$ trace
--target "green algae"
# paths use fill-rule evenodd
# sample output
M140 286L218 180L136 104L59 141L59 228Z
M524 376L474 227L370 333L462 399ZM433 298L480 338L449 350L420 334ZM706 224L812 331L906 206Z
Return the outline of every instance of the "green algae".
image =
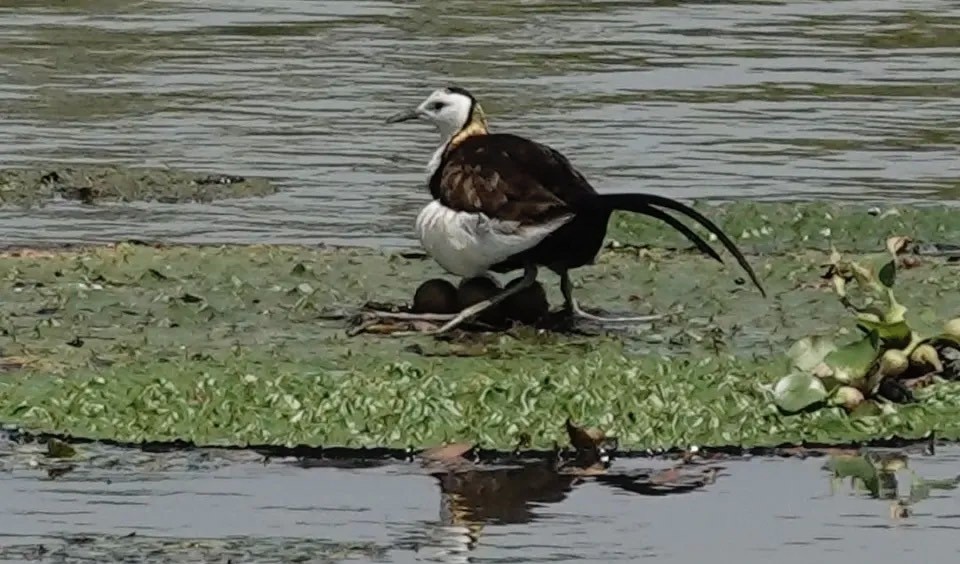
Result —
M689 362L627 357L614 343L604 341L565 353L552 347L517 358L396 359L387 354L371 353L331 368L308 361L284 362L238 356L232 359L134 363L102 370L84 370L60 378L25 374L6 380L0 389L0 417L34 428L78 436L135 442L185 439L201 444L266 444L406 447L467 440L498 448L511 448L524 435L530 435L534 448L549 448L555 440L563 443L562 421L568 416L597 424L619 440L620 448L639 449L694 445L774 446L782 443L863 441L884 437L921 438L934 429L941 438L960 438L960 386L948 383L929 390L919 403L900 407L893 413L851 418L839 407L797 417L782 417L759 385L785 372L782 363L724 357Z
M891 236L908 235L916 241L960 244L960 224L957 220L958 208L946 206L907 206L863 204L813 203L794 204L738 202L715 205L701 202L693 206L723 228L745 253L786 253L814 249L826 251L833 245L841 252L873 252L883 247L884 241ZM690 244L677 232L664 228L658 221L633 214L617 213L612 220L609 235L612 239L625 243L640 243L654 247L689 248ZM698 226L695 230L707 237L707 232Z
M166 168L131 168L112 165L38 164L28 167L0 170L0 205L13 205L23 207L39 206L56 198L78 201L87 204L106 202L121 202L144 201L166 203L209 202L220 199L264 196L276 193L277 187L267 179L182 171Z
M104 247L9 251L0 258L0 359L10 359L0 381L0 419L38 430L130 441L184 438L203 444L289 443L356 446L420 446L455 440L478 440L488 447L511 448L524 433L540 448L562 440L562 422L569 416L618 436L622 449L644 449L691 444L756 446L805 441L833 443L893 436L920 437L934 430L941 438L957 437L958 384L948 383L917 391L917 402L883 413L852 417L837 406L786 418L776 410L766 389L791 369L786 352L798 339L815 334L846 341L854 334L825 274L826 248L808 238L809 249L791 247L820 227L818 206L718 207L709 214L729 230L761 212L780 230L749 257L771 296L767 299L741 280L744 273L691 252L663 249L624 246L604 250L596 264L575 272L576 292L584 306L619 312L669 312L669 317L650 325L610 331L562 334L521 329L502 334L464 335L445 342L426 337L346 336L351 317L365 301L408 303L421 281L443 275L438 266L411 253L288 246L156 246L125 243ZM897 271L898 299L912 312L911 327L926 334L939 329L944 319L960 315L960 280L948 258L916 254L911 267ZM924 214L911 207L894 216L833 212L832 229L871 252L862 259L875 260L887 234L934 241L954 240L948 210L933 208ZM555 276L541 275L552 305L562 304ZM623 242L650 242L641 224L618 226L634 234ZM814 222L777 222L770 218L793 217L805 210Z

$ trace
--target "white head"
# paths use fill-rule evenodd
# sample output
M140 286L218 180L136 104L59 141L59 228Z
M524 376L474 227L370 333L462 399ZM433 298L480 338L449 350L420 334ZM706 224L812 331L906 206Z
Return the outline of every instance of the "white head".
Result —
M432 124L440 134L443 139L449 139L470 123L478 119L483 121L483 114L476 100L467 90L457 87L448 87L435 90L422 102L415 109L402 111L388 118L386 123L395 123L418 119L424 120Z

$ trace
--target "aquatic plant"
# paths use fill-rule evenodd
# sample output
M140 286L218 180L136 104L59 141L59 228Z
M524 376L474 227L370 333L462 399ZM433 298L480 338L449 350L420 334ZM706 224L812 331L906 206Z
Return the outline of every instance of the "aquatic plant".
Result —
M366 302L408 303L417 285L438 275L436 266L416 253L281 245L152 245L128 242L104 246L6 250L0 261L0 422L79 437L135 442L181 440L220 445L256 444L403 448L465 440L488 448L511 449L525 433L535 449L549 449L554 441L566 441L561 424L567 417L597 425L618 438L620 449L844 443L897 438L960 438L960 384L951 382L910 391L920 400L881 417L851 417L839 406L798 417L785 415L758 385L798 371L784 353L802 337L859 323L822 280L824 257L819 232L827 224L843 254L874 252L877 240L906 231L925 241L958 239L960 226L946 209L904 209L900 215L871 215L861 208L832 208L829 221L819 205L737 205L711 211L727 224L775 226L749 239L771 297L768 301L721 273L724 267L684 251L669 250L668 234L643 227L653 248L620 247L603 251L594 270L577 281L596 306L671 313L651 327L557 332L523 326L505 331L470 332L457 339L346 334L358 306ZM956 276L944 276L952 249L925 243L900 256L896 270L897 296L910 310L904 317L912 332L938 334L940 312L960 312L960 284ZM945 349L931 343L944 367L940 379L956 364ZM813 340L834 350L850 338ZM849 281L848 299L860 306L857 283ZM555 285L547 285L548 299L556 305L562 299ZM892 407L884 400L862 402L878 409Z
M896 451L880 452L865 451L861 452L831 455L822 468L831 473L830 488L832 493L838 491L844 479L848 479L852 490L869 496L874 499L891 501L890 508L890 516L894 519L903 518L911 515L913 506L933 496L938 492L955 490L960 484L960 476L943 479L933 479L921 476L909 466L909 457L906 452Z
M847 259L833 249L823 278L829 281L841 304L854 314L856 327L861 333L858 339L838 346L831 338L819 334L798 340L788 351L794 371L779 380L772 389L775 402L783 412L793 413L830 405L839 405L851 412L870 413L893 409L893 404L914 401L912 390L933 383L936 378L955 379L959 378L953 359L960 358L960 318L947 321L939 335L925 336L913 329L907 319L907 308L896 299L894 291L898 268L909 268L914 260L903 253L912 243L908 237L898 236L887 239L887 255L881 267ZM945 356L952 362L945 366Z

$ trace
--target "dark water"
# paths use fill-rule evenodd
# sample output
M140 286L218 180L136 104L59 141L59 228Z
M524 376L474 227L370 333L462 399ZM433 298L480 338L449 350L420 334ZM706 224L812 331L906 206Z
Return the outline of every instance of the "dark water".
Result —
M436 86L458 82L480 95L497 128L534 136L568 152L601 190L643 189L684 198L797 198L957 200L960 163L956 151L960 109L960 4L945 0L853 0L766 2L491 1L480 4L463 0L379 1L250 0L246 1L0 0L0 167L38 159L156 165L275 177L284 191L267 199L189 206L131 205L88 208L60 203L35 211L0 211L0 237L9 242L156 237L179 241L250 241L391 244L408 240L415 211L425 200L421 172L435 140L433 132L414 124L382 127L383 117L420 99Z
M654 559L659 562L723 562L805 564L812 562L954 562L960 554L960 493L953 489L960 470L960 449L942 447L935 456L909 455L906 468L893 473L897 480L877 495L851 489L849 479L832 481L824 458L802 460L768 459L724 461L713 483L691 492L657 496L643 495L594 481L554 489L528 482L498 481L499 490L527 491L537 501L453 495L468 490L449 487L443 495L438 480L411 463L363 469L304 468L285 461L261 462L255 455L242 453L153 455L87 447L73 471L50 481L43 455L19 449L0 453L0 562L18 562L28 558L46 561L293 562L355 561L360 562L603 562ZM611 471L618 473L670 467L668 461L614 461ZM891 515L892 500L913 498L910 516L896 518ZM923 495L920 483L946 482Z

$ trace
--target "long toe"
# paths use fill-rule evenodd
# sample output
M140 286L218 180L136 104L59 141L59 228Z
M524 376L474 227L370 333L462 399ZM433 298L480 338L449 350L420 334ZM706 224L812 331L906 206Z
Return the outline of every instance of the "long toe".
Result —
M602 316L589 313L585 311L577 303L573 303L572 312L575 316L601 324L614 323L647 323L665 318L667 314L652 314L636 316Z
M608 323L646 323L662 319L667 316L664 314L653 314L641 316L619 317L607 317L584 313L578 314L579 316L592 321L603 324Z
M373 310L367 310L362 313L369 316L382 319L389 319L403 321L448 321L457 317L457 314L422 313L400 312L396 312Z

